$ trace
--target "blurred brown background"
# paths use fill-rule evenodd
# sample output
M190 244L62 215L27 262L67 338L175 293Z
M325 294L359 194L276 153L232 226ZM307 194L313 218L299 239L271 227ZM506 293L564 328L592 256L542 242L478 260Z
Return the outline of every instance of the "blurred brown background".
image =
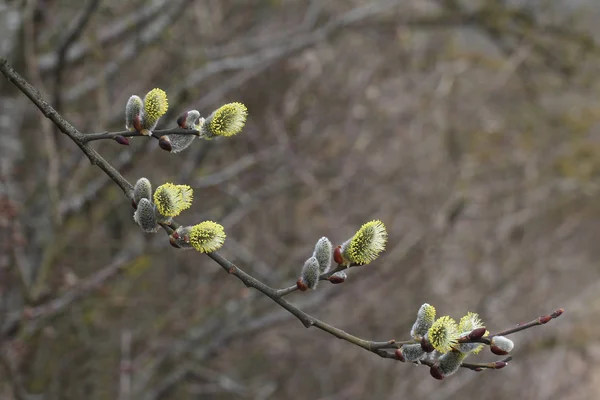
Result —
M225 102L242 101L251 113L243 133L232 139L195 143L182 154L167 154L152 140L136 137L128 147L98 141L94 146L132 182L144 175L156 185L169 181L190 184L195 190L195 205L178 219L188 225L210 218L223 224L229 236L221 253L273 287L293 285L316 240L325 235L340 244L367 220L382 219L390 232L388 251L375 263L353 270L344 285L321 284L316 292L294 293L288 299L318 317L357 336L372 340L407 339L417 308L425 301L457 319L468 311L478 312L493 332L564 307L565 315L547 325L514 335L514 360L505 370L476 373L464 369L442 383L431 378L428 369L383 359L315 329L308 329L263 296L246 288L204 255L173 250L162 233L144 235L132 220L132 208L120 190L6 80L0 81L0 323L2 335L1 399L527 399L599 399L600 236L600 128L598 22L600 6L596 1L407 0L403 1L347 0L155 0L117 1L31 0L0 2L0 52L81 132L122 131L127 97L160 87L169 94L170 111L159 127L172 127L177 114L195 107L205 116ZM498 358L487 351L469 361L490 361ZM33 309L44 313L28 321L21 318Z

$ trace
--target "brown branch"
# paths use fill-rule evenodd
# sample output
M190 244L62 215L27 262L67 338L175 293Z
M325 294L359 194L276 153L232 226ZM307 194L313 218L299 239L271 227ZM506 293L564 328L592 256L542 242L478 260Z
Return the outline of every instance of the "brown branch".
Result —
M96 133L84 134L82 139L83 143L87 143L92 141L103 140L108 140L106 139L114 140L117 136L128 137L133 137L148 136L135 131L120 131L118 132L108 132ZM198 136L200 132L196 130L179 128L175 128L158 130L154 130L150 136L157 139L164 135L178 134L179 135L194 135Z
M518 326L490 335L489 334L489 338L497 336L506 336L536 326L543 325L560 316L564 313L564 309L561 308L556 310L551 314L542 316L528 323L518 325Z
M247 273L217 252L206 254L227 272L242 281L247 287L256 289L300 320L305 327L316 327L338 338L346 341L385 358L396 358L395 354L387 350L400 348L403 344L414 343L414 340L401 342L393 340L382 342L375 342L357 337L316 318L305 312L281 297L295 290L291 288L276 290ZM64 119L47 103L43 99L40 94L11 67L5 59L0 59L0 71L26 95L56 126L80 147L93 164L97 165L116 183L123 189L127 197L131 198L132 186L128 181L105 160L87 144L86 136L80 132ZM120 261L110 267L94 275L78 288L67 293L60 298L28 311L27 316L31 318L48 317L55 315L66 308L76 300L82 297L92 289L121 269L125 262ZM560 309L551 314L541 317L529 323L499 333L505 335L546 323L562 314L564 310ZM498 369L506 365L510 358L504 360L485 364L463 364L463 367L478 370L485 368ZM335 273L349 267L339 265L334 269L319 278L326 280ZM174 222L168 225L160 224L168 235L180 225ZM433 366L436 361L422 360L420 364ZM29 325L29 332L35 331L41 323ZM109 133L101 133L91 137L106 138ZM186 129L185 133L192 133Z
M37 106L40 111L58 127L60 131L68 136L83 152L88 158L92 165L96 165L106 173L123 191L128 198L132 198L133 186L111 165L98 153L86 144L84 138L85 136L74 127L67 121L52 107L43 99L39 92L9 65L6 59L0 57L0 72L10 81Z
M333 269L319 276L319 280L323 281L324 280L330 280L331 276L338 272L346 270L350 268L360 266L359 264L351 264L347 266L343 265L338 265ZM285 296L298 290L298 287L296 285L285 288L277 289L277 295L281 297L281 296Z

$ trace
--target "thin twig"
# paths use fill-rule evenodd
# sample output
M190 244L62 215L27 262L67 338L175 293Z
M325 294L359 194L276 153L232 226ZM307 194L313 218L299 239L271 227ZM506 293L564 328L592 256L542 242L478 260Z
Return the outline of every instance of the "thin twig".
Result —
M57 63L55 71L54 84L54 93L53 95L55 108L61 113L62 108L62 99L61 94L63 78L64 76L63 71L65 67L66 55L68 51L77 39L80 37L92 16L97 9L100 2L100 0L88 0L87 4L84 6L84 10L74 24L67 31L56 52L57 56Z
M345 265L338 265L333 269L319 276L319 280L330 280L331 276L332 276L338 272L346 270L350 268L360 266L359 264L354 264L354 263L347 266ZM298 290L298 287L296 285L276 290L278 296L285 296Z
M497 336L505 336L536 326L543 325L547 323L551 320L557 318L563 314L564 310L563 308L555 310L552 314L542 316L528 323L522 324L517 326L488 336L490 338Z
M119 136L128 137L151 136L157 139L164 135L170 135L174 134L183 135L194 135L198 136L200 132L196 130L192 129L185 129L177 127L177 128L166 129L158 130L154 130L151 135L145 135L141 133L134 131L105 132L97 133L84 134L82 139L83 143L87 143L93 141L99 140L114 139Z

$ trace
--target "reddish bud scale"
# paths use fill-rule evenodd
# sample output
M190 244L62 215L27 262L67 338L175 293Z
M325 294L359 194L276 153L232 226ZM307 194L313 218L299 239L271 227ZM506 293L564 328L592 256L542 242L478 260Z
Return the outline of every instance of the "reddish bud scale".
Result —
M340 284L344 282L345 282L345 278L341 276L335 274L329 277L329 281L333 284Z
M169 241L172 246L176 248L180 248L180 247L177 243L177 239L173 238L175 237L170 237Z
M186 111L178 117L176 121L179 127L183 128L187 128L186 121L188 113L187 111Z
M135 200L132 199L132 203L131 203L133 208L136 209L137 209L137 205L135 201Z
M503 350L497 346L491 344L490 349L492 352L493 353L497 355L506 355L509 353L504 350Z
M396 349L394 354L395 354L396 359L397 359L402 362L405 362L405 359L402 353L401 349Z
M549 322L552 318L551 316L547 315L546 315L539 318L539 323L541 324L545 324Z
M308 288L306 284L301 280L303 279L298 279L297 283L297 288L301 291L306 291Z
M480 367L476 367L478 368L473 369L473 371L478 372L484 371L482 370L484 369Z
M334 260L338 265L340 264L344 264L344 260L341 253L341 246L339 245L335 248L334 253Z
M496 369L501 369L507 366L508 364L507 362L499 361L498 361L494 363L495 370Z
M159 138L159 144L160 148L166 151L171 152L172 148L171 142L167 136L164 135Z
M444 376L439 367L440 366L435 365L430 368L430 373L432 377L439 380L443 380L444 378Z
M180 237L177 231L175 231L170 235L174 238L177 239L181 238Z
M427 339L423 338L421 340L421 346L422 350L426 352L426 353L430 353L434 351L435 349L434 347Z
M550 315L554 318L556 318L560 316L564 313L564 308L560 308L555 311Z
M474 339L478 339L484 336L486 329L485 327L480 327L482 328L473 329L475 330L471 331L467 337L472 340Z
M133 121L133 126L136 130L137 132L141 132L142 130L142 126L140 117L139 115L135 117Z
M125 137L121 135L118 135L114 137L114 140L118 143L122 145L129 145L129 140Z

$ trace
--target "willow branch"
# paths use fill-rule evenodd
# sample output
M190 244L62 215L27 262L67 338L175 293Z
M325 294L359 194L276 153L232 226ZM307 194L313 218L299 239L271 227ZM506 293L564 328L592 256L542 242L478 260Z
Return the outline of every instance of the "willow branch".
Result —
M84 137L86 137L67 121L52 107L44 100L39 92L32 86L18 73L11 67L6 59L0 57L0 72L36 105L46 118L50 119L59 129L63 133L69 137L83 152L88 158L92 165L96 165L106 173L123 191L128 198L132 198L133 186L111 165L97 152L86 144Z
M130 137L148 136L135 131L120 131L118 132L105 132L97 133L85 134L82 139L83 143L87 143L92 141L112 139L110 140L114 140L117 136ZM200 132L198 130L178 128L180 127L176 128L157 130L152 131L152 135L151 136L157 139L161 136L166 135L176 134L181 135L193 135L198 136Z
M320 281L325 281L323 280L329 281L332 276L338 272L346 270L350 268L359 266L361 265L353 263L347 266L339 264L337 267L327 272L320 275L319 278ZM277 295L281 297L281 296L285 296L298 290L297 285L292 286L280 289L277 290Z
M537 326L543 325L560 316L564 313L564 309L561 308L554 311L553 313L539 317L534 320L524 324L517 325L516 327L512 328L490 335L489 338L496 336L507 336L511 334Z
M404 344L415 343L415 340L403 341L390 340L383 342L377 342L357 337L316 318L298 308L282 297L294 291L293 287L278 290L269 286L247 273L217 252L206 254L228 273L236 277L248 287L256 289L294 316L307 328L313 326L332 335L376 354L384 358L396 358L395 354L388 350L400 348ZM132 198L132 185L102 157L87 145L88 141L112 138L111 135L133 134L129 132L105 133L86 135L82 134L68 122L42 98L38 91L33 87L12 68L5 59L0 59L0 71L32 101L40 110L49 119L65 134L80 147L93 165L97 165L118 185L122 188L128 198ZM73 302L121 269L123 264L117 262L114 266L91 277L82 287L69 292L62 297L37 308L29 311L29 317L52 316L65 309ZM550 315L543 316L529 323L501 332L495 335L505 335L546 323L562 314L563 310L559 309ZM510 358L504 360L485 364L462 364L463 367L478 370L485 368L498 369L506 365ZM331 271L320 276L321 280L329 279L335 273L356 265L352 264L348 267L339 265ZM180 225L174 222L160 225L169 235ZM173 133L196 134L190 130L181 130L177 129L159 131L155 133ZM422 360L420 364L432 366L434 361ZM31 329L35 330L36 324L32 324Z

